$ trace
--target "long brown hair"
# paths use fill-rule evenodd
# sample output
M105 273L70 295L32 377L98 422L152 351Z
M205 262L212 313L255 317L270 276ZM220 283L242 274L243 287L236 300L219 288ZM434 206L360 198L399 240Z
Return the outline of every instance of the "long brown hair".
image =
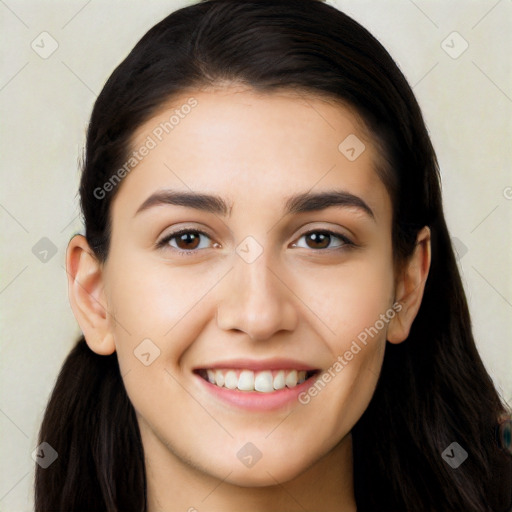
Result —
M364 414L353 428L354 478L358 512L409 511L505 512L512 503L512 455L499 436L499 420L508 414L476 350L467 303L443 213L438 165L417 101L404 77L386 50L365 28L332 6L313 0L263 0L257 1L209 0L175 11L148 31L108 79L95 104L88 129L80 192L86 237L99 262L108 259L111 227L110 204L119 186L98 199L96 191L121 168L131 150L133 132L156 113L163 104L177 94L227 80L244 83L266 93L289 87L307 94L327 96L354 106L384 151L386 164L378 170L393 201L393 250L397 261L405 261L412 253L418 231L427 224L432 232L432 262L421 307L406 341L397 345L387 344L382 370L373 398ZM36 466L35 494L36 512L79 511L140 512L146 510L146 483L143 448L134 410L125 392L115 353L106 357L91 352L82 336L66 359L46 409L39 436L58 452L58 459L47 469ZM454 441L467 450L468 458L457 470L448 465L440 454Z

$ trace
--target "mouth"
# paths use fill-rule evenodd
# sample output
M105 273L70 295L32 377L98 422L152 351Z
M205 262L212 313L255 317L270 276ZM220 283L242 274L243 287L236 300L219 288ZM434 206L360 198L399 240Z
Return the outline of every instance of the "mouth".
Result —
M254 371L246 369L227 368L225 369L205 369L194 370L194 372L206 381L215 386L221 388L243 392L248 392L273 393L285 389L292 389L296 388L308 380L316 376L321 370L308 370L286 369L268 370Z

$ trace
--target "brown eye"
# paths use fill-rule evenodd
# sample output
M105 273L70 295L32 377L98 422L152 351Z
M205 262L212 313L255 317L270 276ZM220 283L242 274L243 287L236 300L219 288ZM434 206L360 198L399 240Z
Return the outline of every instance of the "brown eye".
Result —
M303 245L298 247L303 247L311 249L323 250L342 249L346 246L354 246L355 244L344 235L327 230L316 230L303 234L300 238L306 238L306 246ZM339 240L338 244L330 247L329 246L335 239Z
M173 236L176 240L176 244L179 249L187 250L196 249L199 243L200 237L199 233L193 232L188 232L182 234L178 236Z
M306 235L306 240L309 240L311 243L310 247L318 249L323 249L327 248L330 242L330 235L323 232L314 232Z
M210 239L209 235L203 231L190 229L182 229L182 230L169 234L156 244L158 248L169 249L178 253L184 256L192 255L198 252L198 249L208 248L208 244L204 247L200 247L201 241L201 237L208 239Z

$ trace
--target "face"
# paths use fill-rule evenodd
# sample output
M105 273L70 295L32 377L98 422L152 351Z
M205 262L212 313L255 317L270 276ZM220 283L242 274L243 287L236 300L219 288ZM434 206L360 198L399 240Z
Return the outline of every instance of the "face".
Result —
M292 479L332 450L347 436L368 405L377 382L395 298L391 236L392 205L388 194L375 169L380 156L352 110L291 91L261 95L251 90L230 88L195 92L176 99L138 130L132 142L138 164L125 176L112 206L112 233L109 257L101 272L112 333L126 390L136 411L145 447L158 450L162 457L203 472L239 485L260 486ZM191 198L192 193L216 197L202 200Z

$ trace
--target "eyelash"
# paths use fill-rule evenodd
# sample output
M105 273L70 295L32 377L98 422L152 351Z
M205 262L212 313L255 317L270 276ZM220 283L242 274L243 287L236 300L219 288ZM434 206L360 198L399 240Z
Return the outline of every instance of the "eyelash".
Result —
M156 248L159 249L168 248L177 253L181 256L186 257L191 256L198 252L198 249L186 250L178 249L168 245L169 241L184 234L191 233L203 235L209 238L211 237L205 232L199 229L184 228L168 235L158 242L157 241ZM302 234L299 238L315 233L326 234L340 239L344 243L340 247L325 249L312 250L316 252L321 251L327 252L339 250L344 250L356 247L356 244L344 235L327 229L315 229Z

